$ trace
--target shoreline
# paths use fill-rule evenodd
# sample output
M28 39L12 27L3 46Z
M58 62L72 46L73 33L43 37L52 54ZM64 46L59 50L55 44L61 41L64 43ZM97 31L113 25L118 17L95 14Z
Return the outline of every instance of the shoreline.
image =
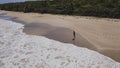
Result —
M72 30L68 28L57 26L53 26L49 24L43 23L37 23L39 22L33 23L28 23L21 21L19 21L15 19L11 20L25 25L23 31L24 32L27 34L32 35L44 36L50 39L56 40L64 43L68 43L73 44L79 47L83 47L88 48L92 50L96 50L97 52L97 48L93 45L80 35L81 34L76 33L76 37L74 41L72 40L73 38L73 30Z
M97 52L89 49L88 48L78 47L72 44L68 44L64 43L54 40L46 38L46 37L34 35L29 35L23 32L24 25L16 22L0 19L0 32L1 36L0 37L0 41L2 45L0 47L1 48L0 51L1 53L0 58L0 62L1 66L0 67L6 68L10 67L11 68L17 68L15 67L21 68L25 67L30 68L47 67L45 68L57 68L61 67L68 68L75 68L73 67L79 68L83 67L81 68L88 67L86 68L93 67L91 68L98 67L109 68L118 67L116 68L120 67L120 63L112 59ZM5 46L2 46L3 45Z
M96 47L97 51L112 58L118 61L120 61L119 54L120 54L119 41L120 43L120 30L119 32L120 26L120 20L116 19L99 18L99 19L94 17L90 17L74 16L70 16L58 15L46 14L30 13L15 12L7 11L1 11L8 14L5 15L8 16L17 17L17 19L16 20L25 22L26 23L28 24L37 23L35 22L39 23L48 24L52 26L58 27L67 28L71 30L75 30L77 34L82 35L80 36L86 39L86 40L94 46ZM104 54L105 52L104 51L110 52L109 51L113 52L113 53L109 55L108 53L106 54ZM115 57L114 56L114 55L118 55L117 58ZM103 51L104 53L102 53Z

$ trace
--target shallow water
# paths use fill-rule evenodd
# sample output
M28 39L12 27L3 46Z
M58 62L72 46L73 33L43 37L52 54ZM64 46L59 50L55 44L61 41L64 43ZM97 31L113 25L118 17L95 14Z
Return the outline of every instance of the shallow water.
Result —
M36 22L37 23L33 22L35 23L29 23L31 24L25 23L26 22L16 20L16 17L5 16L4 17L5 13L1 14L0 13L0 18L2 19L15 21L16 22L21 23L25 25L24 32L28 34L35 35L45 36L45 37L59 41L66 43L71 43L81 47L85 47L90 49L95 50L107 56L108 56L117 61L120 61L120 53L119 55L120 51L118 50L97 50L97 48L95 47L83 37L79 34L76 32L76 37L74 41L72 40L73 38L73 30L66 28L53 26L48 24Z
M0 19L10 20L15 19L17 18L15 17L5 16L1 16L0 14Z

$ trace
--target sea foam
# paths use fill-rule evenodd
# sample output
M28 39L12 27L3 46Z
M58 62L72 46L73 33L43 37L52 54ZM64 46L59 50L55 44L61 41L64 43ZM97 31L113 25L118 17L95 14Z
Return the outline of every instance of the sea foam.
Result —
M11 21L4 20L0 19L0 68L120 68L120 63L117 62L108 57L101 54L97 52L90 50L86 48L78 47L74 45L70 44L63 43L53 40L47 38L42 36L28 35L24 33L23 32L24 25Z

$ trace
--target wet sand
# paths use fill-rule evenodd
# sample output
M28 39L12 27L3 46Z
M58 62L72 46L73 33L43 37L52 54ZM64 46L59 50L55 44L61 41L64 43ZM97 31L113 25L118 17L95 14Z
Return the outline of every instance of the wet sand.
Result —
M25 22L25 27L24 32L28 34L39 35L45 36L52 39L67 43L72 43L78 46L82 47L86 47L90 49L95 50L103 54L112 58L117 61L120 61L120 20L116 19L107 19L101 18L87 17L75 16L71 16L57 15L45 14L29 13L15 12L1 11L7 13L6 16L18 17L14 20L21 22ZM72 41L73 37L73 31L77 32L76 33L76 40L74 41Z
M26 24L24 30L25 33L33 35L37 35L44 36L48 38L52 39L66 43L71 43L81 47L86 47L90 49L97 49L95 47L80 35L76 33L75 36L76 34L75 40L71 40L74 38L73 34L73 30L67 29L69 28L57 27L47 24L43 23L32 23L30 24Z

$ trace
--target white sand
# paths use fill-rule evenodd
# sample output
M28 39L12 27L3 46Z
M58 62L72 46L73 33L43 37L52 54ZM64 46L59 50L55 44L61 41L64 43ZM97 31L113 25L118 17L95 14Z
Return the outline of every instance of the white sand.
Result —
M23 30L23 25L10 21L0 19L0 68L120 68L120 63L118 63L108 57L107 57L96 52L85 48L77 47L71 44L67 44L52 40L46 38L41 36L29 35L26 34L22 32Z

